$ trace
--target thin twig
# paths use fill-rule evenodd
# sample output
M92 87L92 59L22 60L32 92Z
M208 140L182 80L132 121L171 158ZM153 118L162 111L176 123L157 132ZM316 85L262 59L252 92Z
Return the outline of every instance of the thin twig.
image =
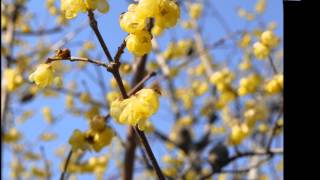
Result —
M140 90L144 83L152 77L156 75L156 73L154 72L150 72L152 73L147 74L141 81L134 86L135 87L131 89L128 94L130 96L134 94L138 91Z
M74 151L70 150L67 157L64 167L62 174L61 172L60 180L64 180L65 175L67 171L68 166L73 152Z
M32 35L36 36L48 34L56 33L61 31L62 30L61 26L59 26L49 29L41 29L39 30L26 32L18 31L14 32L18 35L28 35L32 36Z
M138 135L139 135L141 142L142 143L144 148L153 167L157 175L160 180L165 180L165 178L161 170L160 166L159 166L155 157L149 144L144 132L139 130L136 126L135 129L135 130Z
M269 55L268 58L270 64L272 68L274 74L278 74L278 70L277 70L273 61L273 57L272 59L271 55Z
M120 62L120 58L123 53L126 46L126 42L124 39L122 43L118 48L118 50L114 58L115 63L119 63Z
M40 147L40 148L43 160L44 160L45 168L46 170L47 180L50 180L51 179L51 175L49 162L46 157L45 150L43 146Z
M99 30L97 22L94 16L94 14L92 10L88 10L88 14L90 25L90 26L96 35L103 50L108 59L109 62L112 62L113 60L111 55L104 40L103 39L103 38Z
M48 58L46 62L47 63L49 63L55 61L67 60L71 62L86 62L94 64L100 66L102 66L106 68L109 66L107 64L96 60L88 59L90 58L76 57L71 57L69 58L64 59L58 58Z

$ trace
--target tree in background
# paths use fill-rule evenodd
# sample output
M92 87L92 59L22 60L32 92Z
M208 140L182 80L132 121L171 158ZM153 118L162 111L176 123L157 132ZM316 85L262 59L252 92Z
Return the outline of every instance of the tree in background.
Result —
M264 15L267 9L267 0L256 0L249 9L239 6L235 7L226 1L221 2L243 22L245 28L237 28L240 22L227 22L225 17L216 6L215 2L207 0L188 0L184 1L166 0L147 0L114 2L105 0L43 0L45 7L38 5L39 1L17 0L3 0L1 4L1 80L1 102L2 170L4 179L78 179L188 179L282 179L283 129L283 85L281 37L276 34L277 24L273 21L265 22ZM214 19L217 23L211 24ZM39 25L41 19L44 23Z

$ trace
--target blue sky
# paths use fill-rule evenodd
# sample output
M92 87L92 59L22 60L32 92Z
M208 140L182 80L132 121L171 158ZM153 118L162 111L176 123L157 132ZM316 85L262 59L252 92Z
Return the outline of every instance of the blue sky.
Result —
M61 118L49 131L58 133L58 139L50 143L36 142L37 146L33 150L39 152L40 145L45 148L47 156L53 164L53 179L58 179L59 175L58 166L62 161L54 156L54 150L61 145L66 144L73 130L77 128L83 130L87 130L87 124L85 118L72 116L65 113L64 104L64 96L59 96L59 98L46 98L39 96L34 101L23 106L15 103L11 104L14 108L26 110L35 110L35 116L22 125L18 125L17 128L22 131L26 139L30 141L35 141L40 132L47 128L47 125L42 118L41 109L44 105L52 108L54 114L62 114ZM109 0L110 6L110 12L104 15L97 13L95 14L99 16L98 21L100 29L112 55L114 55L118 47L126 36L125 32L121 30L118 22L118 18L121 13L126 11L128 5L126 0ZM251 29L258 26L256 22L248 23L237 15L236 7L242 7L248 10L253 10L256 0L227 0L223 1L212 1L220 14L221 14L232 31L243 29ZM283 12L282 1L276 0L268 0L266 13L260 18L265 22L275 21L278 25L275 33L282 38L283 28ZM48 28L54 27L54 18L46 13L45 1L37 0L30 0L28 7L37 14L35 22L31 24L33 28L44 27ZM212 18L205 18L200 21L204 28L203 34L209 44L214 42L227 34L217 20ZM167 133L171 126L173 116L167 112L171 112L169 102L162 98L161 101L161 107L157 114L150 119L156 124L158 129ZM78 71L73 71L64 78L65 85L75 78L77 82L87 81L91 93L97 99L101 99L100 92L97 85L90 83L90 78L87 78L85 74ZM170 40L174 36L178 39L191 37L191 33L179 27L167 31L158 41L161 49L165 48ZM70 21L71 25L62 32L52 36L48 39L44 37L41 41L49 42L53 44L59 40L67 33L74 29L87 20L86 14L79 14L78 17ZM88 25L82 32L81 31L71 43L64 46L71 49L71 52L76 52L78 47L72 46L72 42L77 42L90 39L97 44L96 38ZM212 54L217 61L221 61L228 57L231 52L230 47L229 49L215 50ZM166 152L159 142L151 146L156 156L160 161L160 156ZM125 137L126 127L112 123L112 125L122 137ZM90 54L94 57L103 57L101 49L97 45L98 49ZM175 82L177 86L184 86L185 80L181 75ZM116 168L111 161L110 166L106 173L108 174L113 173ZM122 58L130 62L132 55L126 51ZM111 76L106 71L102 70L104 78L108 82ZM29 41L33 44L40 40L33 37L29 37ZM5 151L5 163L7 164L11 156ZM94 179L92 176L82 175L78 179ZM237 59L241 58L241 52L233 56L237 63ZM76 91L84 91L83 87L80 82ZM4 176L8 177L7 166L4 166ZM98 154L91 153L87 153L86 157L95 156ZM205 13L212 13L211 9L206 9ZM109 152L109 148L105 148L102 153ZM42 161L36 164L42 167ZM185 14L182 14L182 19L186 19ZM91 64L89 69L93 70ZM107 111L102 111L103 115ZM150 59L154 58L151 54ZM70 66L75 64L68 63Z

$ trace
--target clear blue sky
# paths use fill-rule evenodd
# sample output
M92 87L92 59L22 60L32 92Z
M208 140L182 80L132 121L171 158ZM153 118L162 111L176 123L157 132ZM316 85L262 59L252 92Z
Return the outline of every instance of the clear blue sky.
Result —
M64 95L57 98L44 98L40 96L36 98L33 102L21 107L17 104L13 104L14 108L26 110L32 109L36 112L35 116L22 125L18 125L17 128L22 131L26 138L30 141L36 140L40 132L46 129L47 125L42 118L41 107L48 106L52 108L54 114L61 114L65 112L64 107ZM82 117L76 117L65 114L62 119L50 129L50 132L57 132L59 136L57 140L48 143L38 142L35 151L39 152L40 145L45 147L47 156L53 164L53 179L58 179L59 175L58 166L61 162L54 154L54 150L61 145L66 144L73 130L77 128L83 130L87 130L87 125L86 120ZM120 14L126 10L128 5L126 0L109 0L110 4L110 12L104 15L97 13L100 17L98 19L99 27L112 55L113 55L127 34L119 28L118 18ZM248 23L237 16L236 7L240 6L248 10L252 10L256 0L236 0L212 1L216 8L223 17L230 28L233 31L245 28L251 29L257 26L257 22ZM274 20L278 26L275 32L278 36L282 37L283 29L283 12L282 1L276 0L268 0L266 13L262 17L263 21L267 23ZM35 28L41 26L49 28L54 26L54 19L46 13L45 1L39 0L30 0L29 6L33 11L37 13L36 20L32 25ZM171 126L172 118L168 113L170 110L169 103L162 98L161 101L161 107L158 113L151 118L153 122L157 125L157 128L164 132L168 132ZM204 24L205 29L203 33L208 43L211 43L227 34L221 26L218 21L212 18L200 21ZM191 37L189 32L178 27L166 32L164 36L158 39L161 48L164 49L172 36L174 36L178 39ZM63 32L53 36L49 39L40 39L43 41L54 43L61 39L65 33L69 32L87 19L86 14L80 14L77 18L70 21L72 29L66 28ZM66 45L73 53L78 49L74 47L72 42L77 42L89 39L97 42L96 38L89 27L80 33L71 43ZM73 71L64 80L65 84L76 77L78 82L85 80L91 81L84 74L78 71ZM217 50L213 53L214 57L218 61L225 59L230 53L230 49ZM97 100L100 95L100 91L96 85L92 84L88 84L91 92ZM160 160L159 155L167 151L158 144L152 145L156 156ZM122 137L125 137L126 127L111 123ZM5 150L5 155L8 155L5 159L4 178L8 177L7 164L10 158ZM106 173L110 174L115 171L114 163L111 162ZM128 61L133 57L126 51L122 57ZM102 52L98 45L97 51L90 54L92 55L102 55ZM183 86L184 79L181 77L176 83L177 86ZM78 179L94 179L92 176L82 175ZM105 78L107 82L111 76L103 70ZM39 40L31 37L29 41L33 44ZM77 91L85 90L79 82ZM99 155L88 152L86 157ZM234 59L239 59L241 54L233 56ZM42 161L36 164L42 168ZM206 13L212 13L210 9L206 9ZM102 153L110 151L106 147ZM186 19L185 13L181 19ZM106 110L101 113L105 114Z

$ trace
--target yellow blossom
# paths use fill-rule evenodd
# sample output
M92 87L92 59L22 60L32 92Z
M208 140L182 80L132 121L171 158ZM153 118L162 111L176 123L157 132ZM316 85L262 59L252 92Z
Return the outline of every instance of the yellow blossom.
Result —
M197 19L201 16L203 9L203 5L200 3L194 3L190 5L189 10L189 16L193 19Z
M9 68L4 70L4 83L6 88L9 92L13 92L14 91L19 87L21 86L23 82L23 78L17 69L13 68Z
M268 47L262 43L260 42L256 42L253 46L253 52L257 59L266 59L269 55L270 51Z
M107 1L105 0L61 0L61 10L64 14L67 19L71 19L75 17L76 17L79 12L83 13L87 11L88 10L93 10L97 9L99 12L103 13L107 13L109 10L109 5Z
M41 140L46 142L55 140L57 137L58 136L54 133L50 133L49 132L41 134L40 138Z
M7 143L14 143L20 140L21 138L21 134L16 128L12 128L7 131L9 132L5 132L3 138L4 142Z
M54 78L53 72L54 73L53 67L49 64L41 64L37 67L36 71L31 74L30 73L29 79L30 81L34 81L36 85L37 85L42 88L43 88L49 85L53 82Z
M134 95L129 98L124 100L116 100L111 103L110 111L110 115L118 122L124 124L132 125L134 126L138 125L141 129L145 129L143 127L145 124L148 118L152 115L158 110L159 104L158 95L156 91L152 89L143 89L139 91Z
M276 36L271 30L266 30L268 31L264 31L261 35L261 42L269 48L271 49L276 47L278 44L279 40Z
M86 139L86 134L77 129L75 130L74 130L72 135L69 140L69 143L72 147L73 151L77 150L78 149L85 150L89 148L89 144Z
M53 116L51 110L51 108L49 107L43 107L42 110L43 116L46 121L50 124L53 122Z

